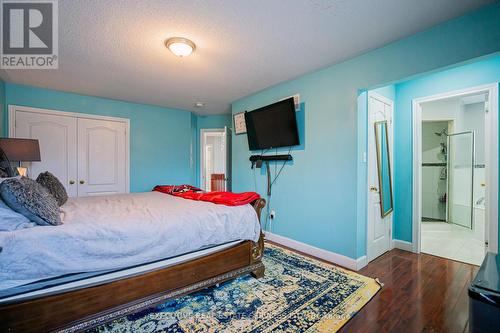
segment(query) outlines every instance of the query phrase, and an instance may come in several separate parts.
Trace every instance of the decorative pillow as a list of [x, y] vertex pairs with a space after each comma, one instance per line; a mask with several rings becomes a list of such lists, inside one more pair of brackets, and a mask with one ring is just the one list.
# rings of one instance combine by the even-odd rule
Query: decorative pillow
[[0, 199], [0, 231], [11, 231], [19, 229], [34, 227], [36, 224], [27, 219], [26, 217], [14, 211], [10, 208]]
[[68, 197], [67, 193], [64, 186], [58, 179], [58, 178], [51, 173], [47, 171], [46, 172], [40, 173], [37, 178], [36, 181], [47, 189], [52, 196], [57, 200], [59, 206], [62, 206], [67, 201]]
[[23, 215], [33, 222], [39, 225], [58, 225], [62, 224], [58, 204], [56, 200], [44, 187], [33, 180], [25, 177], [7, 179], [0, 184], [0, 195], [6, 204], [15, 211]]
[[20, 179], [22, 177], [20, 176], [17, 176], [13, 177], [7, 177], [3, 178], [5, 177], [0, 177], [0, 184], [4, 181], [8, 179], [14, 179], [12, 178], [16, 179]]

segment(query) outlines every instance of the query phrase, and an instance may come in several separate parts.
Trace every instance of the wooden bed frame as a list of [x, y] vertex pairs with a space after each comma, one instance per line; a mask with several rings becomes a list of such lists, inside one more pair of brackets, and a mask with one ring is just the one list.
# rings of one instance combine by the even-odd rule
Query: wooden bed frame
[[[258, 242], [246, 241], [214, 253], [168, 267], [151, 271], [134, 276], [93, 286], [27, 300], [0, 305], [0, 332], [48, 332], [53, 331], [76, 332], [88, 329], [126, 315], [161, 303], [168, 299], [191, 293], [243, 275], [250, 273], [257, 278], [263, 277], [265, 268], [261, 260], [263, 255], [264, 241], [262, 231]], [[259, 199], [252, 203], [259, 219], [263, 208], [266, 203], [264, 199]]]

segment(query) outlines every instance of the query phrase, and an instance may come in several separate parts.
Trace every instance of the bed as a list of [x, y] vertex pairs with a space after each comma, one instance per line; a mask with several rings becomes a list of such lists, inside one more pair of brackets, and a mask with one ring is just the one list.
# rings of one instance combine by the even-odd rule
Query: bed
[[244, 274], [252, 273], [256, 278], [264, 275], [264, 267], [261, 261], [263, 250], [263, 237], [260, 227], [260, 213], [266, 202], [261, 198], [249, 205], [231, 207], [204, 202], [188, 200], [157, 192], [71, 199], [61, 208], [64, 224], [60, 226], [32, 228], [0, 233], [0, 331], [33, 332], [61, 330], [69, 332], [83, 330], [174, 297], [208, 287]]

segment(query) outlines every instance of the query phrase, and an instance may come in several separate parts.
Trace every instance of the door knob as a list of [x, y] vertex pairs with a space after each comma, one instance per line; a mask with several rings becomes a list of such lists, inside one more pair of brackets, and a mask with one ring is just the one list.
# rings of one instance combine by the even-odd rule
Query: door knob
[[80, 180], [79, 183], [83, 185], [85, 182], [84, 180]]
[[370, 186], [370, 191], [373, 192], [378, 192], [378, 188], [374, 186]]
[[70, 180], [69, 183], [71, 185], [75, 184], [75, 181], [74, 180]]

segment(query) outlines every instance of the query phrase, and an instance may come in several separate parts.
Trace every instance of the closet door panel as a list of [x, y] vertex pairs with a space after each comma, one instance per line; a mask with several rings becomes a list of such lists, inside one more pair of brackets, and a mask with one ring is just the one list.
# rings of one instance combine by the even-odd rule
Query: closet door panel
[[77, 176], [77, 119], [72, 117], [21, 111], [15, 111], [15, 130], [14, 137], [19, 138], [39, 139], [41, 162], [37, 162], [25, 163], [29, 170], [29, 176], [35, 180], [40, 172], [49, 171], [55, 175], [65, 187], [67, 192], [70, 197], [74, 197], [78, 195], [76, 182]]
[[126, 192], [126, 130], [125, 123], [112, 121], [79, 118], [78, 121], [78, 196], [100, 195]]

